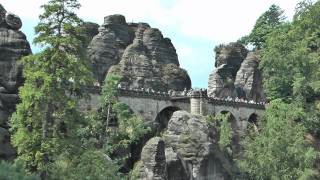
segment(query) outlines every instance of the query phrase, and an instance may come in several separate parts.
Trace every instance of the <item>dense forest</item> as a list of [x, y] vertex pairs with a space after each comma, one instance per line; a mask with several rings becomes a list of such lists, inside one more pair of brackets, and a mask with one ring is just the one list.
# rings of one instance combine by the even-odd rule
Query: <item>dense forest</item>
[[[138, 142], [143, 137], [150, 133], [150, 128], [146, 126], [141, 118], [133, 114], [125, 104], [118, 102], [117, 98], [117, 87], [120, 76], [116, 75], [108, 75], [103, 83], [101, 98], [101, 108], [96, 112], [81, 111], [77, 105], [80, 101], [89, 97], [85, 87], [93, 86], [92, 71], [87, 63], [83, 48], [87, 41], [82, 32], [81, 26], [83, 22], [74, 12], [81, 7], [77, 0], [51, 0], [41, 8], [45, 11], [40, 16], [40, 22], [35, 28], [36, 36], [34, 43], [41, 46], [43, 51], [23, 58], [19, 61], [23, 66], [24, 84], [19, 90], [20, 102], [10, 120], [11, 142], [17, 150], [18, 157], [12, 162], [0, 161], [0, 179], [10, 180], [61, 179], [134, 179], [134, 173], [124, 169], [124, 165], [129, 155], [115, 156], [115, 152]], [[273, 5], [258, 18], [250, 34], [239, 39], [238, 42], [246, 45], [261, 56], [260, 67], [263, 77], [263, 86], [269, 102], [264, 117], [261, 117], [255, 127], [249, 128], [241, 143], [242, 152], [236, 159], [232, 159], [234, 172], [232, 179], [295, 179], [308, 180], [320, 178], [319, 152], [320, 148], [320, 32], [320, 2], [305, 0], [297, 4], [295, 14], [291, 22], [286, 20], [280, 7]], [[208, 121], [222, 121], [217, 124], [220, 134], [220, 148], [228, 154], [229, 149], [231, 128], [225, 117], [208, 117]], [[110, 127], [112, 119], [117, 119], [117, 129]]]

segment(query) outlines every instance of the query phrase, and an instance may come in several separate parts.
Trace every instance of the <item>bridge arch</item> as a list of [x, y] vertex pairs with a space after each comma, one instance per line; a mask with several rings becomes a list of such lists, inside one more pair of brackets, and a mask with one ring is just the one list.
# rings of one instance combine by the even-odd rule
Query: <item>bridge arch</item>
[[222, 110], [219, 114], [229, 115], [228, 116], [228, 121], [230, 122], [232, 131], [231, 142], [231, 149], [232, 149], [234, 154], [238, 154], [240, 151], [240, 143], [239, 145], [240, 139], [240, 127], [238, 125], [236, 117], [230, 111]]
[[259, 117], [257, 113], [252, 113], [249, 117], [247, 121], [247, 129], [253, 128], [253, 130], [258, 131], [259, 126], [259, 122], [257, 121], [259, 121]]
[[219, 114], [228, 115], [228, 120], [231, 124], [231, 127], [233, 131], [237, 130], [238, 129], [237, 120], [235, 116], [234, 116], [232, 112], [225, 110], [223, 110], [218, 113]]
[[175, 111], [181, 110], [182, 109], [176, 106], [168, 106], [166, 107], [165, 107], [156, 115], [155, 122], [157, 125], [156, 130], [156, 134], [159, 135], [161, 131], [162, 131], [167, 128], [169, 120], [170, 120], [172, 116]]

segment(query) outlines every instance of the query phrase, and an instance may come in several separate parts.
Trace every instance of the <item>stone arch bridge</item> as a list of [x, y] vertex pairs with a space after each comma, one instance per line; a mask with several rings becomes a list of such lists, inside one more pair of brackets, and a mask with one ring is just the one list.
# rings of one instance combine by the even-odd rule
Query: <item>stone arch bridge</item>
[[[225, 99], [208, 98], [206, 90], [195, 90], [180, 92], [173, 91], [171, 92], [156, 92], [142, 89], [138, 90], [126, 89], [119, 88], [118, 99], [121, 102], [129, 106], [134, 113], [147, 121], [155, 122], [157, 121], [165, 127], [173, 112], [179, 110], [184, 110], [193, 114], [208, 115], [216, 115], [220, 113], [224, 113], [229, 112], [235, 121], [236, 125], [239, 130], [244, 130], [250, 121], [255, 121], [255, 118], [262, 115], [265, 109], [265, 104], [261, 102], [260, 103], [237, 100], [229, 98]], [[97, 104], [99, 104], [98, 99], [100, 91], [96, 88], [91, 93], [91, 99], [85, 103], [86, 107], [82, 107], [88, 109], [94, 109], [98, 108]]]

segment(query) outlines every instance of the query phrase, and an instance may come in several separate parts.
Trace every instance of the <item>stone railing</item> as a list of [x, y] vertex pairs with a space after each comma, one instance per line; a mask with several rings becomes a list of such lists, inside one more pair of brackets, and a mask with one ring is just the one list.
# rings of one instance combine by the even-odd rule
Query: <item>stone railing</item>
[[253, 108], [261, 109], [265, 109], [266, 103], [264, 102], [256, 102], [252, 100], [248, 100], [239, 98], [238, 97], [234, 98], [230, 97], [225, 98], [209, 97], [207, 95], [207, 89], [204, 89], [200, 88], [202, 89], [197, 89], [189, 90], [191, 91], [187, 94], [191, 97], [196, 98], [202, 98], [206, 99], [208, 103], [213, 104], [222, 105], [233, 106], [237, 107], [242, 106]]
[[186, 90], [184, 91], [178, 91], [170, 90], [166, 92], [167, 91], [156, 91], [150, 88], [145, 88], [147, 89], [141, 88], [140, 89], [134, 88], [130, 88], [118, 87], [118, 91], [120, 96], [125, 96], [145, 98], [149, 98], [165, 100], [170, 100], [174, 98], [188, 98], [188, 95]]
[[[140, 98], [149, 98], [163, 100], [185, 99], [196, 98], [202, 98], [206, 100], [207, 100], [207, 102], [211, 104], [211, 103], [221, 105], [235, 106], [236, 107], [242, 106], [260, 109], [265, 109], [266, 103], [264, 102], [256, 102], [252, 100], [248, 100], [237, 98], [233, 98], [229, 97], [225, 98], [218, 98], [208, 97], [207, 94], [207, 90], [205, 89], [194, 89], [179, 91], [170, 90], [166, 92], [162, 91], [156, 91], [150, 88], [129, 88], [123, 87], [119, 85], [117, 88], [118, 90], [119, 96], [135, 97]], [[91, 93], [100, 93], [101, 91], [101, 87], [97, 86], [92, 87], [88, 88]]]
[[225, 99], [217, 98], [208, 98], [208, 103], [220, 105], [224, 105], [233, 106], [237, 107], [242, 106], [253, 108], [260, 109], [265, 109], [266, 103], [264, 102], [259, 102], [249, 101], [235, 98], [223, 98]]

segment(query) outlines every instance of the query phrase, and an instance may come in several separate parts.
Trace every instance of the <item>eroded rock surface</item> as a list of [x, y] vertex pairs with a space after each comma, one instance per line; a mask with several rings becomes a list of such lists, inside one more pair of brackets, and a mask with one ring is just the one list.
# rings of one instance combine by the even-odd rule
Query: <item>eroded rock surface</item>
[[140, 168], [135, 171], [138, 171], [137, 174], [136, 178], [144, 180], [160, 180], [167, 179], [166, 168], [165, 148], [165, 144], [163, 140], [159, 137], [155, 137], [151, 139], [150, 139], [143, 148], [141, 154], [141, 160], [139, 163], [138, 168]]
[[242, 63], [240, 68], [237, 73], [235, 83], [234, 83], [238, 97], [256, 101], [265, 101], [265, 95], [263, 90], [262, 77], [260, 70], [258, 69], [259, 63], [259, 57], [258, 53], [250, 52]]
[[[162, 138], [158, 137], [152, 139], [144, 146], [141, 157], [141, 161], [135, 166], [134, 170], [137, 174], [144, 175], [149, 174], [148, 178], [144, 179], [156, 179], [156, 176], [152, 175], [158, 172], [155, 164], [161, 164], [161, 166], [165, 172], [165, 175], [162, 175], [162, 179], [177, 180], [181, 180], [194, 179], [198, 180], [209, 179], [227, 179], [230, 177], [231, 169], [230, 163], [219, 149], [217, 144], [217, 140], [215, 136], [215, 129], [209, 125], [204, 116], [196, 115], [192, 115], [185, 111], [175, 111], [168, 124], [167, 130], [164, 133]], [[161, 155], [164, 153], [165, 156]]]
[[10, 140], [10, 136], [8, 130], [4, 128], [0, 127], [0, 159], [8, 160], [12, 160], [15, 157], [16, 153], [12, 146], [11, 147]]
[[121, 83], [130, 88], [151, 88], [158, 91], [166, 91], [170, 89], [177, 90], [189, 89], [191, 86], [191, 81], [186, 71], [180, 68], [178, 58], [174, 47], [169, 38], [164, 38], [160, 30], [151, 27], [145, 23], [127, 23], [124, 16], [120, 15], [105, 16], [104, 23], [99, 29], [99, 34], [94, 37], [88, 48], [88, 56], [93, 65], [94, 74], [98, 82], [102, 83], [108, 73], [115, 73], [121, 75], [122, 77]]
[[208, 96], [216, 98], [225, 98], [229, 97], [236, 98], [236, 97], [248, 100], [253, 100], [259, 102], [265, 101], [265, 97], [262, 85], [262, 79], [261, 74], [258, 68], [259, 62], [259, 57], [256, 53], [252, 52], [248, 53], [247, 49], [242, 45], [238, 43], [231, 43], [227, 45], [220, 45], [215, 49], [216, 53], [215, 69], [213, 71], [209, 76], [208, 89]]
[[247, 55], [247, 51], [243, 45], [236, 43], [231, 43], [228, 45], [222, 45], [215, 48], [216, 56], [215, 65], [216, 69], [209, 75], [208, 90], [208, 96], [221, 98], [230, 96], [231, 97], [235, 97], [236, 95], [234, 84], [235, 78], [238, 71], [240, 67], [242, 62]]
[[19, 30], [22, 25], [20, 18], [14, 14], [8, 13], [6, 11], [0, 3], [0, 132], [0, 145], [1, 149], [0, 154], [0, 158], [6, 159], [10, 159], [14, 155], [14, 151], [9, 142], [8, 125], [8, 120], [11, 115], [15, 110], [15, 106], [18, 101], [18, 88], [22, 85], [23, 81], [22, 74], [22, 67], [16, 62], [22, 57], [31, 54], [30, 46], [27, 40], [25, 35]]

